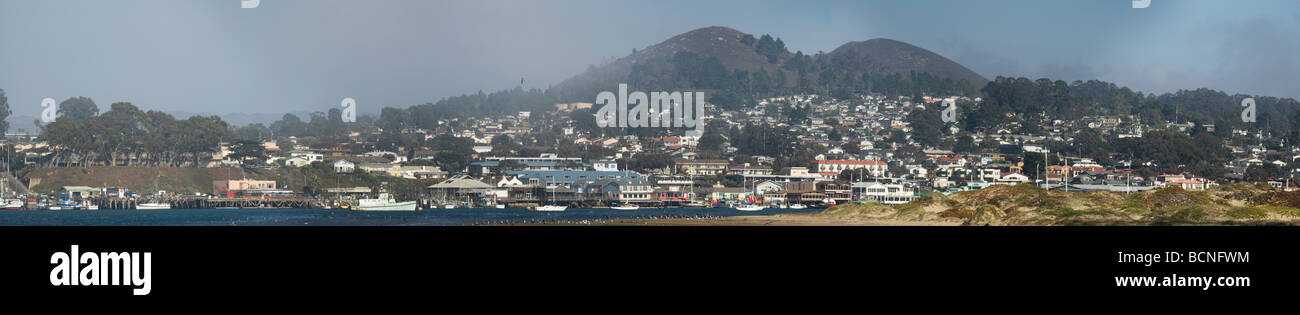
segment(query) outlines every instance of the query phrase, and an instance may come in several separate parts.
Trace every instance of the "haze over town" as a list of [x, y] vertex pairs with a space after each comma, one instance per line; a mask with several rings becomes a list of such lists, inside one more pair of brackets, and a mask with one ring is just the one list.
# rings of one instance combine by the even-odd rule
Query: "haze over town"
[[655, 1], [310, 1], [264, 0], [257, 9], [240, 9], [237, 1], [79, 1], [4, 1], [0, 5], [0, 79], [13, 107], [12, 125], [27, 125], [40, 114], [39, 99], [89, 96], [102, 106], [125, 100], [142, 107], [182, 113], [266, 113], [271, 120], [283, 113], [321, 111], [336, 106], [343, 97], [358, 98], [362, 113], [375, 113], [384, 106], [404, 107], [482, 90], [488, 92], [517, 86], [545, 88], [600, 63], [695, 28], [718, 25], [783, 39], [792, 52], [830, 51], [842, 43], [881, 37], [908, 42], [947, 57], [990, 79], [999, 76], [1045, 77], [1069, 81], [1099, 79], [1150, 93], [1207, 87], [1228, 92], [1293, 97], [1300, 82], [1300, 4], [1292, 1], [1156, 1], [1147, 9], [1131, 9], [1129, 1]]

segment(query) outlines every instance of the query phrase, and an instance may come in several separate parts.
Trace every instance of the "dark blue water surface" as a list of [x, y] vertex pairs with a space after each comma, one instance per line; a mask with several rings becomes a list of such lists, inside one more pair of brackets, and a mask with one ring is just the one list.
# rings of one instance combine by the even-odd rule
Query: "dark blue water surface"
[[739, 211], [731, 208], [645, 208], [638, 210], [615, 210], [611, 209], [571, 208], [563, 212], [531, 212], [524, 209], [461, 209], [413, 211], [362, 211], [311, 209], [246, 209], [234, 210], [220, 209], [133, 210], [55, 211], [10, 211], [0, 210], [0, 226], [248, 226], [287, 226], [310, 225], [345, 226], [463, 225], [593, 220], [664, 217], [721, 217], [743, 215], [768, 215], [782, 213], [801, 213], [822, 211], [818, 209], [766, 209], [754, 212]]

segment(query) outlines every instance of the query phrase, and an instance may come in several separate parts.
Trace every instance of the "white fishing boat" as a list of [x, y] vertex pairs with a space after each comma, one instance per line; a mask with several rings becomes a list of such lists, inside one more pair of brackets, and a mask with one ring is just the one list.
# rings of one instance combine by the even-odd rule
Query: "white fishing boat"
[[568, 208], [566, 206], [554, 205], [543, 205], [532, 208], [533, 211], [550, 212], [557, 212], [564, 211]]
[[[171, 209], [171, 204], [158, 201], [152, 201], [154, 202], [141, 203], [136, 205], [136, 210], [167, 210]], [[162, 177], [161, 170], [155, 178], [154, 197], [160, 200], [166, 195], [162, 191], [158, 189], [158, 179]]]
[[789, 208], [792, 209], [805, 209], [808, 207], [803, 204], [797, 203], [796, 204], [790, 205]]
[[616, 205], [612, 207], [611, 208], [615, 210], [638, 210], [639, 206], [635, 204], [624, 204], [620, 205]]
[[138, 210], [167, 210], [171, 209], [171, 205], [169, 203], [155, 202], [145, 203], [137, 204], [135, 208]]
[[20, 210], [24, 208], [25, 204], [23, 200], [17, 199], [0, 199], [0, 209], [9, 210]]
[[365, 211], [416, 211], [416, 201], [410, 201], [398, 202], [391, 195], [385, 192], [381, 192], [376, 199], [362, 199], [358, 200], [358, 205], [352, 208], [352, 210]]

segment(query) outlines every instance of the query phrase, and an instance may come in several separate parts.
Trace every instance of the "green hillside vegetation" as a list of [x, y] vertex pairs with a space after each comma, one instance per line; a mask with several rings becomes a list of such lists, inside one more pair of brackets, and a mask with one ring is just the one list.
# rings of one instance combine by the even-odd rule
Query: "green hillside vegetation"
[[1015, 186], [999, 185], [976, 191], [959, 192], [950, 195], [930, 194], [903, 205], [889, 206], [873, 203], [836, 206], [826, 210], [821, 215], [850, 219], [866, 219], [959, 222], [964, 225], [997, 225], [1020, 226], [1056, 225], [1300, 225], [1300, 192], [1282, 192], [1264, 184], [1243, 184], [1224, 185], [1205, 191], [1189, 191], [1174, 187], [1129, 194], [1106, 192], [1070, 192], [1050, 191], [1024, 184]]

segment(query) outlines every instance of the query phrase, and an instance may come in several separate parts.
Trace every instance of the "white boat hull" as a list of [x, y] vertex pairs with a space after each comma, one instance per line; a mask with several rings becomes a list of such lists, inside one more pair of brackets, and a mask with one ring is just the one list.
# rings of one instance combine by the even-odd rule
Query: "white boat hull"
[[171, 209], [170, 204], [160, 203], [146, 203], [142, 204], [135, 205], [137, 210], [167, 210]]
[[557, 212], [564, 211], [568, 208], [564, 206], [556, 206], [548, 205], [546, 206], [541, 206], [537, 207], [534, 209], [535, 211], [550, 212]]
[[616, 207], [612, 207], [612, 209], [617, 210], [639, 210], [639, 207], [637, 206], [614, 206]]
[[766, 208], [759, 206], [740, 206], [735, 208], [736, 210], [741, 211], [760, 211]]
[[406, 202], [399, 202], [390, 204], [358, 206], [352, 208], [353, 210], [364, 211], [416, 211], [416, 201], [408, 201]]

